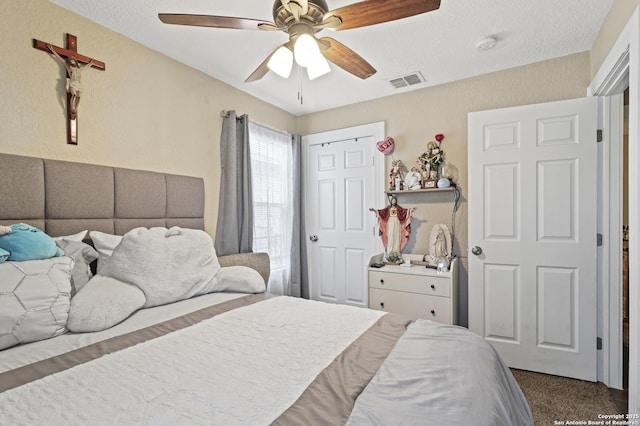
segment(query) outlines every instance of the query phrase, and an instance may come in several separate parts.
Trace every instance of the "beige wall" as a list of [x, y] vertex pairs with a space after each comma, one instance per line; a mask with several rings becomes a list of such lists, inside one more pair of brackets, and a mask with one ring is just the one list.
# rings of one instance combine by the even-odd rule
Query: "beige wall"
[[[589, 52], [581, 53], [446, 84], [303, 116], [298, 118], [298, 133], [309, 134], [384, 120], [387, 134], [396, 140], [394, 156], [410, 167], [437, 133], [443, 133], [445, 138], [441, 146], [445, 152], [447, 161], [452, 163], [459, 171], [459, 183], [462, 189], [462, 204], [456, 219], [456, 253], [462, 257], [459, 314], [462, 324], [466, 324], [467, 248], [467, 116], [468, 112], [582, 97], [586, 96], [586, 88], [590, 82], [589, 67]], [[414, 194], [400, 195], [399, 205], [417, 207], [412, 225], [412, 235], [405, 252], [422, 254], [428, 252], [428, 238], [434, 223], [451, 224], [452, 198], [449, 194]], [[385, 169], [389, 170], [389, 157]]]
[[[0, 102], [0, 152], [6, 153], [200, 176], [205, 179], [206, 201], [206, 230], [214, 236], [217, 216], [220, 161], [219, 140], [221, 125], [220, 109], [232, 109], [249, 114], [253, 120], [269, 124], [280, 129], [295, 131], [296, 117], [158, 53], [47, 1], [37, 0], [4, 1], [0, 18], [0, 74], [2, 78]], [[82, 79], [85, 90], [79, 109], [79, 146], [66, 145], [65, 110], [61, 96], [64, 92], [64, 69], [52, 56], [31, 47], [33, 37], [63, 47], [66, 32], [78, 36], [79, 52], [105, 62], [107, 71], [83, 70]]]
[[615, 1], [607, 17], [600, 30], [591, 50], [591, 77], [593, 77], [603, 63], [606, 57], [635, 10], [640, 4], [640, 0], [615, 0]]
[[[396, 145], [394, 156], [410, 167], [415, 164], [417, 157], [425, 151], [427, 142], [433, 139], [435, 134], [443, 133], [445, 138], [441, 146], [445, 152], [447, 161], [458, 167], [464, 202], [457, 223], [457, 238], [463, 250], [461, 254], [466, 258], [467, 236], [466, 200], [467, 178], [467, 116], [468, 112], [581, 97], [585, 96], [589, 80], [589, 55], [587, 52], [489, 74], [456, 82], [405, 93], [304, 116], [298, 118], [298, 131], [303, 135], [379, 121], [385, 121], [387, 135], [395, 139]], [[434, 223], [450, 223], [450, 197], [412, 194], [398, 200], [401, 205], [418, 205], [415, 216], [419, 225], [414, 227], [413, 237], [408, 246], [414, 254], [426, 252], [429, 231]], [[389, 170], [389, 156], [385, 169]]]

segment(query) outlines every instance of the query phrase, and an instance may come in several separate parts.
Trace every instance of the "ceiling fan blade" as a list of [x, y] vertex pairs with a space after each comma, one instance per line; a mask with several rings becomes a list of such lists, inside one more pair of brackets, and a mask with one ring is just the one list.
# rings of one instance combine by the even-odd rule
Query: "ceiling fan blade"
[[332, 38], [328, 37], [324, 37], [319, 40], [319, 44], [321, 52], [326, 59], [348, 72], [364, 80], [377, 72], [367, 61], [355, 52], [343, 44]]
[[367, 0], [356, 3], [327, 12], [325, 19], [333, 15], [338, 17], [342, 20], [342, 24], [335, 29], [339, 30], [343, 30], [378, 24], [408, 17], [432, 11], [439, 8], [441, 0]]
[[259, 65], [245, 81], [247, 83], [259, 80], [265, 76], [269, 71], [268, 64], [269, 60], [273, 54], [273, 52], [267, 56], [265, 60]]
[[285, 47], [292, 52], [293, 48], [292, 44], [289, 41], [273, 50], [264, 60], [253, 72], [245, 81], [245, 83], [251, 82], [259, 80], [265, 76], [268, 71], [270, 71], [268, 64], [270, 60], [276, 53], [281, 47]]
[[259, 25], [264, 24], [273, 25], [272, 23], [265, 21], [245, 18], [241, 18], [221, 16], [203, 15], [181, 14], [172, 14], [162, 13], [157, 15], [163, 23], [170, 24], [220, 28], [239, 29], [251, 29], [249, 30], [259, 29]]

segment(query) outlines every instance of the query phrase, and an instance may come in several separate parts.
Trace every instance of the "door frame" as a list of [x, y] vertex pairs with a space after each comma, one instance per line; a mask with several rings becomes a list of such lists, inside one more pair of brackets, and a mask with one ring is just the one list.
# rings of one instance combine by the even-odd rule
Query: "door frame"
[[[305, 191], [309, 191], [308, 173], [309, 167], [308, 159], [310, 146], [330, 142], [367, 137], [371, 136], [375, 142], [385, 139], [385, 121], [371, 123], [345, 128], [326, 131], [302, 136], [301, 138], [302, 170], [302, 179], [301, 186]], [[385, 174], [385, 156], [376, 148], [374, 152], [372, 160], [373, 164], [373, 172], [375, 177], [372, 188], [373, 193], [373, 200], [376, 205], [386, 205], [384, 193], [386, 183]], [[309, 264], [309, 294], [312, 294], [312, 288], [318, 284], [314, 282], [315, 265]], [[373, 238], [374, 246], [370, 247], [371, 253], [377, 253], [383, 250], [382, 244], [379, 238]], [[305, 195], [304, 211], [305, 219], [305, 223], [309, 224], [311, 206], [306, 201], [310, 198]], [[305, 238], [307, 246], [307, 253], [311, 251], [310, 242]], [[363, 269], [366, 269], [368, 265], [362, 265]], [[378, 231], [375, 227], [373, 232]]]
[[[593, 79], [587, 91], [587, 96], [602, 96], [610, 98], [604, 100], [604, 124], [609, 126], [604, 133], [610, 143], [603, 147], [603, 159], [605, 167], [602, 172], [602, 185], [603, 205], [609, 205], [609, 217], [603, 216], [603, 221], [621, 216], [622, 201], [620, 197], [621, 177], [612, 167], [620, 168], [621, 155], [616, 151], [622, 147], [611, 146], [618, 138], [611, 130], [611, 123], [606, 120], [617, 114], [611, 101], [611, 96], [619, 93], [622, 85], [628, 81], [629, 91], [629, 154], [628, 159], [630, 164], [640, 164], [640, 121], [638, 117], [640, 105], [640, 6], [634, 12]], [[608, 229], [604, 239], [609, 241], [608, 247], [603, 247], [602, 256], [602, 314], [603, 336], [607, 341], [603, 355], [603, 382], [613, 387], [621, 387], [621, 383], [616, 386], [616, 377], [621, 374], [621, 334], [622, 316], [620, 283], [621, 265], [614, 262], [621, 256], [620, 249], [622, 228]], [[629, 252], [629, 325], [629, 413], [638, 413], [640, 406], [640, 330], [638, 318], [640, 311], [640, 257], [637, 253], [640, 236], [640, 174], [637, 168], [629, 168], [629, 189], [629, 231], [630, 235]]]

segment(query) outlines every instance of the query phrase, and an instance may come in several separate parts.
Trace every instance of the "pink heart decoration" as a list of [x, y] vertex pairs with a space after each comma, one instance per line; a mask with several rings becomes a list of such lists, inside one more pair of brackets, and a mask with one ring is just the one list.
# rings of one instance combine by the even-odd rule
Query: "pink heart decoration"
[[385, 155], [389, 155], [393, 153], [395, 146], [395, 142], [393, 138], [392, 137], [388, 137], [381, 141], [377, 142], [376, 146], [378, 150], [384, 154]]

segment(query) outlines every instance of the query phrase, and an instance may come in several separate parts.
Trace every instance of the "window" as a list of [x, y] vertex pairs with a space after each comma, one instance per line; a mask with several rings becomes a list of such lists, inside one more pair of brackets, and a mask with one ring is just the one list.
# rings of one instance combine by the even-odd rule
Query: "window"
[[293, 199], [291, 189], [293, 166], [291, 135], [285, 132], [278, 131], [250, 122], [249, 131], [254, 217], [254, 229], [253, 252], [268, 252], [271, 262], [271, 275], [268, 286], [270, 292], [285, 294], [289, 287], [291, 266], [290, 261], [293, 215]]

